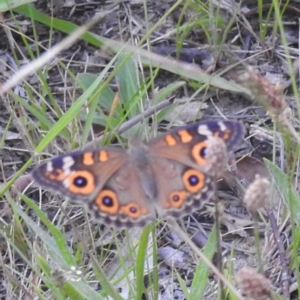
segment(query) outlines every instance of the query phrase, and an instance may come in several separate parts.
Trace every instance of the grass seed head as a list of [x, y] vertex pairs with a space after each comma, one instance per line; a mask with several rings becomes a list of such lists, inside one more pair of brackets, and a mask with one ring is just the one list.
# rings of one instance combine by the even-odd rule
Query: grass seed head
[[221, 138], [217, 137], [212, 137], [208, 139], [205, 158], [207, 163], [206, 164], [206, 170], [205, 170], [208, 174], [217, 178], [218, 178], [222, 177], [227, 167], [228, 158], [228, 154], [226, 146], [224, 142]]
[[238, 271], [236, 278], [237, 278], [237, 282], [241, 290], [244, 295], [251, 298], [252, 299], [259, 300], [272, 299], [271, 288], [271, 284], [269, 280], [264, 276], [253, 269], [248, 267], [245, 267]]
[[274, 116], [278, 116], [286, 110], [287, 104], [283, 96], [282, 90], [280, 85], [275, 85], [271, 84], [269, 80], [264, 77], [251, 67], [247, 67], [246, 71], [242, 74], [235, 77], [236, 81], [251, 91], [253, 95], [255, 100], [262, 104], [266, 109], [268, 113]]
[[250, 184], [245, 193], [244, 198], [244, 202], [246, 206], [249, 211], [256, 211], [261, 208], [268, 206], [269, 202], [270, 192], [270, 183], [267, 178], [263, 178], [259, 175], [256, 175], [254, 181]]

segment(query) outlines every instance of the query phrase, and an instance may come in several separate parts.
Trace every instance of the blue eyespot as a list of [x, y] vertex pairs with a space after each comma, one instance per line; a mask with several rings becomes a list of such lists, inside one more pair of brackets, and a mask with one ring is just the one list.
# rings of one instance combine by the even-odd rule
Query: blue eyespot
[[172, 200], [175, 202], [179, 201], [180, 199], [179, 195], [173, 195]]
[[207, 149], [208, 148], [205, 147], [201, 148], [200, 153], [201, 158], [202, 157], [205, 157], [206, 155]]
[[199, 178], [197, 176], [193, 175], [191, 175], [188, 180], [189, 180], [190, 185], [192, 186], [196, 186], [199, 182]]
[[131, 207], [130, 208], [130, 212], [133, 213], [137, 213], [137, 208], [133, 206]]
[[107, 196], [106, 196], [104, 197], [103, 197], [102, 201], [103, 205], [104, 205], [108, 207], [112, 207], [114, 205], [113, 200], [111, 197]]
[[76, 185], [78, 187], [85, 187], [87, 184], [87, 179], [85, 177], [79, 176], [75, 178], [74, 181], [74, 185]]

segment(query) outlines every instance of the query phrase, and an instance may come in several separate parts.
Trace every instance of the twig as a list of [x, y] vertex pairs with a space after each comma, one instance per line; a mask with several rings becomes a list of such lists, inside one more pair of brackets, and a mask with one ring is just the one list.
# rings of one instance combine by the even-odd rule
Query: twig
[[[220, 273], [223, 274], [223, 262], [222, 255], [221, 242], [220, 223], [220, 203], [216, 188], [217, 182], [215, 182], [215, 187], [214, 185], [215, 191], [214, 193], [215, 197], [215, 222], [217, 238], [216, 240], [217, 254], [217, 266]], [[223, 281], [219, 279], [220, 299], [225, 299], [225, 294]]]
[[290, 285], [290, 278], [291, 280], [290, 273], [288, 267], [286, 253], [279, 232], [277, 224], [276, 219], [273, 213], [273, 210], [265, 208], [265, 210], [269, 218], [272, 229], [274, 240], [277, 246], [279, 254], [279, 257], [282, 269], [282, 277], [281, 275], [282, 284], [283, 294], [286, 299], [289, 299], [290, 295], [289, 291]]
[[[136, 116], [124, 123], [116, 130], [117, 134], [121, 134], [123, 133], [142, 120], [147, 117], [148, 117], [173, 103], [175, 96], [172, 96], [172, 97], [163, 101], [152, 107], [151, 107], [147, 110], [139, 115]], [[105, 135], [101, 135], [101, 136], [92, 141], [87, 143], [84, 148], [89, 148], [94, 146], [100, 143]]]

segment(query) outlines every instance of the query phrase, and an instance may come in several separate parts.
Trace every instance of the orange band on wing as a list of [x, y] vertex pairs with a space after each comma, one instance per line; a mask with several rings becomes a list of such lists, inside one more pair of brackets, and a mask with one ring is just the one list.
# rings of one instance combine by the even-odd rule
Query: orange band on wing
[[119, 208], [119, 204], [118, 199], [116, 193], [111, 190], [102, 190], [98, 195], [95, 200], [94, 202], [97, 207], [98, 207], [100, 211], [111, 214], [115, 214], [118, 212]]
[[231, 135], [231, 131], [230, 129], [226, 129], [224, 132], [216, 131], [214, 134], [214, 136], [219, 137], [224, 140], [228, 140], [229, 139]]
[[165, 208], [176, 207], [176, 208], [180, 208], [183, 204], [187, 196], [187, 192], [185, 191], [175, 191], [170, 194], [168, 198], [168, 205], [165, 206]]
[[194, 169], [188, 169], [183, 175], [182, 177], [184, 185], [187, 191], [191, 193], [198, 193], [204, 186], [205, 188], [205, 175], [199, 171]]
[[54, 171], [50, 172], [47, 171], [45, 174], [46, 177], [51, 180], [59, 181], [63, 181], [67, 176], [65, 172], [61, 169], [55, 169]]
[[93, 153], [91, 152], [86, 152], [88, 153], [84, 153], [82, 156], [82, 163], [85, 165], [93, 165], [95, 162], [93, 157]]
[[148, 210], [144, 207], [142, 207], [134, 203], [130, 203], [126, 205], [124, 205], [121, 207], [121, 211], [127, 216], [131, 218], [137, 219], [138, 218], [142, 215], [144, 215], [148, 213]]
[[176, 139], [171, 135], [167, 135], [166, 137], [165, 135], [165, 139], [166, 143], [170, 146], [173, 146], [177, 144]]
[[99, 161], [103, 162], [108, 160], [108, 155], [107, 151], [101, 150], [103, 151], [99, 151], [98, 156], [99, 157]]
[[95, 180], [93, 174], [88, 171], [80, 170], [82, 171], [75, 171], [68, 175], [65, 180], [69, 182], [68, 183], [67, 187], [71, 193], [77, 193], [86, 195], [90, 194], [94, 192], [95, 186]]
[[198, 165], [202, 165], [202, 166], [206, 164], [205, 153], [201, 153], [206, 150], [207, 144], [207, 142], [205, 141], [201, 142], [200, 142], [193, 146], [192, 151], [192, 155], [194, 159]]
[[193, 136], [186, 130], [181, 130], [179, 131], [178, 132], [179, 137], [180, 135], [181, 141], [181, 142], [186, 143], [188, 143], [193, 140]]

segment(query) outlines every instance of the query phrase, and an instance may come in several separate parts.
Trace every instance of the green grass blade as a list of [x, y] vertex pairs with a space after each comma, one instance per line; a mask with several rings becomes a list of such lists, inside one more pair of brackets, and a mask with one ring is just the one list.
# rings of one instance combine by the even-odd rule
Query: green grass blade
[[178, 271], [176, 271], [176, 275], [180, 286], [184, 294], [186, 299], [189, 299], [189, 293], [187, 288], [186, 283], [183, 279]]
[[[208, 278], [210, 271], [209, 267], [202, 261], [200, 261], [196, 269], [194, 277], [192, 282], [191, 289], [189, 297], [189, 300], [196, 300], [203, 299], [208, 280]], [[204, 248], [203, 253], [209, 260], [212, 260], [216, 250], [216, 241], [217, 237], [216, 228], [214, 227], [208, 238], [207, 242]]]
[[28, 4], [29, 3], [35, 2], [37, 0], [17, 0], [19, 1], [13, 0], [0, 0], [0, 12], [5, 12], [15, 8], [19, 6]]
[[[40, 123], [41, 121], [43, 128], [45, 125], [47, 129], [48, 129], [52, 128], [53, 124], [52, 122], [47, 119], [45, 113], [43, 112], [34, 105], [33, 105], [28, 102], [27, 102], [22, 98], [12, 93], [9, 94], [17, 101], [29, 112], [39, 120]], [[62, 130], [61, 135], [65, 137], [65, 138], [69, 138], [69, 134], [68, 134], [67, 130]]]
[[65, 237], [60, 230], [57, 229], [49, 220], [43, 212], [39, 208], [34, 202], [24, 195], [22, 195], [22, 198], [30, 208], [34, 210], [34, 211], [40, 219], [47, 227], [54, 236], [52, 237], [34, 222], [16, 205], [15, 208], [17, 212], [23, 219], [26, 223], [32, 230], [39, 237], [52, 253], [54, 255], [53, 260], [57, 262], [61, 267], [65, 267], [75, 265], [75, 261], [70, 252], [66, 243]]
[[38, 265], [41, 269], [46, 277], [44, 281], [45, 286], [51, 290], [53, 296], [57, 299], [65, 299], [65, 295], [60, 291], [59, 287], [55, 283], [55, 278], [53, 281], [52, 275], [52, 271], [50, 266], [49, 265], [49, 264], [44, 257], [40, 255], [36, 255], [36, 259], [38, 263]]
[[10, 117], [6, 125], [5, 129], [1, 131], [0, 140], [0, 149], [2, 148], [5, 142], [6, 136], [8, 132], [12, 121], [12, 117]]
[[[102, 92], [97, 99], [97, 101], [101, 107], [102, 107], [109, 111], [111, 108], [111, 106], [115, 96], [115, 94], [111, 88], [112, 87], [106, 86], [105, 86], [102, 91]], [[80, 84], [84, 89], [85, 90], [89, 88], [97, 78], [98, 76], [91, 74], [87, 73], [83, 73], [78, 75], [78, 81]]]
[[157, 240], [156, 229], [154, 226], [152, 232], [153, 250], [153, 270], [152, 274], [153, 274], [152, 278], [149, 278], [149, 282], [152, 282], [153, 290], [152, 289], [153, 293], [152, 298], [154, 300], [158, 300], [159, 292], [159, 274], [158, 255], [158, 243], [159, 241]]
[[139, 110], [136, 104], [138, 99], [140, 98], [138, 94], [139, 88], [139, 79], [138, 72], [136, 64], [132, 58], [128, 53], [122, 51], [119, 55], [116, 64], [116, 79], [118, 84], [119, 90], [120, 99], [122, 103], [128, 110], [128, 116], [131, 118], [137, 115]]
[[145, 291], [144, 280], [144, 271], [147, 252], [149, 235], [153, 226], [149, 225], [143, 229], [139, 241], [137, 254], [136, 259], [136, 292], [135, 299], [137, 300], [142, 299], [142, 295]]
[[[44, 245], [47, 247], [48, 253], [52, 259], [57, 265], [63, 269], [67, 269], [69, 266], [75, 266], [75, 261], [68, 247], [66, 242], [65, 237], [62, 232], [57, 229], [47, 218], [43, 212], [28, 198], [22, 195], [23, 200], [27, 203], [27, 205], [35, 211], [40, 219], [46, 224], [48, 228], [51, 232], [55, 238], [52, 238], [47, 232], [43, 230], [24, 213], [19, 206], [12, 202], [11, 203], [16, 211], [37, 236], [42, 240]], [[70, 294], [74, 294], [75, 290], [83, 299], [102, 299], [97, 292], [96, 292], [84, 282], [80, 280], [76, 282], [71, 281], [70, 279], [69, 283], [71, 286], [67, 286], [66, 291]]]
[[[212, 76], [202, 71], [199, 67], [177, 61], [157, 54], [151, 53], [145, 50], [116, 41], [108, 39], [92, 33], [87, 32], [80, 37], [87, 42], [97, 47], [105, 45], [114, 51], [117, 52], [123, 49], [129, 52], [131, 51], [135, 52], [139, 55], [142, 62], [147, 65], [152, 65], [152, 67], [158, 67], [171, 72], [199, 82], [227, 90], [237, 92], [242, 92], [251, 95], [246, 89], [235, 83], [227, 80], [216, 75]], [[50, 17], [39, 12], [29, 5], [24, 5], [13, 10], [28, 17], [32, 17], [35, 20], [52, 28], [60, 30], [66, 33], [70, 33], [78, 27], [70, 22]]]
[[103, 289], [102, 294], [105, 294], [105, 296], [109, 296], [113, 298], [112, 299], [120, 300], [124, 300], [118, 293], [116, 289], [114, 288], [113, 284], [109, 281], [107, 277], [104, 273], [102, 269], [98, 265], [98, 263], [95, 257], [93, 256], [91, 256], [91, 258], [93, 262], [93, 269], [95, 273], [95, 274], [101, 283], [102, 289]]
[[285, 173], [277, 166], [272, 162], [264, 158], [264, 162], [269, 170], [275, 182], [275, 185], [283, 197], [283, 198], [286, 202], [286, 204], [290, 206], [290, 211], [293, 216], [293, 219], [299, 226], [300, 222], [300, 198], [299, 194], [293, 186], [292, 186], [290, 181]]

